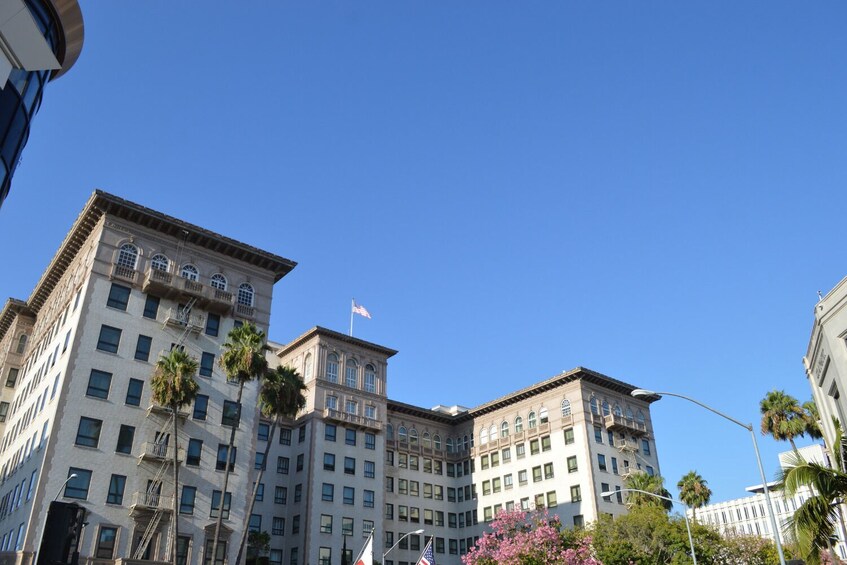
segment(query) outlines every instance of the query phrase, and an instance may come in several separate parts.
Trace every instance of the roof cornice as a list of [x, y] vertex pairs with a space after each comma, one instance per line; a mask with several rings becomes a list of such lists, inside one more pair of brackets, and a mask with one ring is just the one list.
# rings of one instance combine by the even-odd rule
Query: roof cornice
[[309, 340], [316, 336], [323, 336], [369, 350], [389, 358], [398, 353], [398, 351], [367, 341], [363, 340], [332, 330], [319, 326], [315, 326], [284, 346], [276, 352], [276, 356], [280, 357], [289, 353], [295, 349], [301, 346]]

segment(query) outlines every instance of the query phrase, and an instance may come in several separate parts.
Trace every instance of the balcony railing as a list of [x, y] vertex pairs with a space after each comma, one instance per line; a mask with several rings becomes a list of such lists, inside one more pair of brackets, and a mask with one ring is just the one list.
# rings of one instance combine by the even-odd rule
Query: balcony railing
[[[171, 416], [172, 412], [170, 407], [160, 405], [155, 403], [151, 403], [147, 408], [148, 416], [151, 414]], [[180, 418], [184, 419], [189, 416], [188, 408], [178, 410], [177, 414]]]
[[[141, 460], [169, 461], [168, 462], [173, 460], [174, 448], [166, 444], [151, 442], [146, 442], [142, 444]], [[183, 459], [184, 451], [180, 449], [177, 454], [177, 459], [180, 463]]]
[[134, 269], [116, 263], [112, 265], [110, 278], [123, 280], [130, 283], [135, 284], [138, 278], [138, 271]]
[[628, 431], [629, 432], [636, 435], [643, 435], [647, 433], [647, 428], [645, 423], [632, 418], [611, 414], [606, 416], [605, 417], [605, 425], [607, 429], [612, 430]]
[[615, 447], [622, 451], [627, 451], [634, 452], [638, 451], [638, 447], [637, 443], [633, 440], [627, 439], [616, 438], [614, 444]]
[[254, 307], [242, 304], [236, 304], [235, 311], [237, 315], [244, 318], [248, 318], [252, 319], [255, 313], [255, 309]]
[[169, 325], [182, 327], [187, 329], [192, 332], [200, 332], [205, 326], [205, 315], [192, 312], [185, 312], [178, 308], [169, 308], [166, 313], [165, 322]]
[[152, 292], [163, 297], [177, 299], [185, 297], [192, 297], [196, 299], [199, 306], [209, 311], [224, 314], [230, 311], [233, 305], [233, 293], [215, 288], [200, 282], [181, 277], [167, 271], [149, 268], [145, 273], [142, 289], [145, 292]]
[[361, 427], [371, 429], [378, 430], [382, 430], [382, 423], [376, 420], [355, 414], [352, 414], [329, 408], [324, 408], [324, 419], [336, 421]]
[[160, 494], [137, 491], [133, 494], [131, 506], [131, 510], [157, 510], [168, 511], [172, 510], [173, 496], [166, 496]]

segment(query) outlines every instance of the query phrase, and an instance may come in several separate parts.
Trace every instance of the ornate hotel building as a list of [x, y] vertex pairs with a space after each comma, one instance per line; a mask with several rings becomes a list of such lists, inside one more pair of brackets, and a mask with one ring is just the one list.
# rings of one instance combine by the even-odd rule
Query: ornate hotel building
[[[295, 418], [275, 426], [256, 411], [258, 384], [247, 385], [233, 454], [225, 449], [235, 420], [237, 385], [228, 382], [215, 361], [230, 329], [249, 320], [267, 331], [273, 286], [296, 265], [291, 261], [105, 193], [95, 191], [27, 301], [9, 300], [0, 314], [0, 563], [29, 565], [36, 558], [51, 501], [78, 504], [88, 512], [76, 546], [81, 562], [98, 565], [168, 560], [172, 519], [179, 518], [180, 536], [175, 545], [180, 562], [209, 565], [233, 564], [244, 529], [268, 532], [270, 565], [333, 565], [340, 562], [343, 548], [355, 556], [373, 530], [376, 560], [392, 565], [414, 564], [431, 535], [438, 565], [456, 565], [500, 509], [545, 507], [567, 525], [582, 526], [602, 515], [627, 512], [621, 494], [603, 500], [599, 493], [620, 489], [631, 472], [659, 473], [648, 401], [630, 397], [634, 386], [584, 368], [576, 368], [476, 407], [440, 406], [430, 409], [388, 399], [388, 363], [395, 350], [316, 326], [288, 344], [270, 344], [269, 362], [295, 367], [305, 380], [307, 405]], [[150, 379], [158, 354], [182, 346], [199, 360], [200, 396], [179, 417], [180, 488], [174, 493], [171, 462], [176, 438], [170, 438], [172, 415], [151, 400]], [[213, 561], [210, 546], [218, 513], [223, 512], [223, 546]], [[233, 469], [227, 493], [221, 493], [225, 465]], [[248, 496], [255, 485], [258, 494], [251, 510]], [[173, 496], [178, 496], [178, 517], [172, 515]]]

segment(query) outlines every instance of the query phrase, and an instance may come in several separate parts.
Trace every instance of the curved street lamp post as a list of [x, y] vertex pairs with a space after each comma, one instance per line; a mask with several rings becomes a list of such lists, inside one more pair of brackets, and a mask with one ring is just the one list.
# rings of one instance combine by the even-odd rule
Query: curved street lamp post
[[601, 497], [607, 498], [620, 492], [637, 492], [641, 493], [682, 505], [686, 508], [686, 512], [683, 513], [687, 530], [693, 564], [693, 565], [697, 565], [697, 562], [695, 552], [695, 548], [687, 514], [688, 506], [680, 501], [644, 490], [632, 488], [623, 488], [614, 492], [610, 491], [602, 492]]
[[382, 555], [382, 561], [384, 565], [385, 559], [389, 552], [397, 547], [401, 541], [410, 535], [418, 535], [424, 533], [425, 529], [418, 529], [418, 530], [407, 532], [401, 535], [397, 542], [386, 551]]
[[670, 392], [659, 392], [642, 389], [636, 389], [631, 392], [632, 397], [639, 398], [651, 396], [660, 396], [664, 395], [677, 397], [689, 401], [702, 407], [744, 428], [750, 432], [761, 478], [771, 525], [781, 565], [786, 565], [783, 549], [780, 537], [780, 531], [778, 527], [774, 510], [758, 446], [755, 432], [752, 424], [746, 424], [719, 411], [699, 401], [684, 395]]

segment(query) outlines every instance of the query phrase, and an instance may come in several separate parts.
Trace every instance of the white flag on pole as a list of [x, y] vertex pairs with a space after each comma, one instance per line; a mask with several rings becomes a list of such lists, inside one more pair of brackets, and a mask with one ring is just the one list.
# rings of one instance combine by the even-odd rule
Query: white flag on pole
[[373, 530], [369, 537], [358, 558], [355, 563], [355, 565], [373, 565]]

